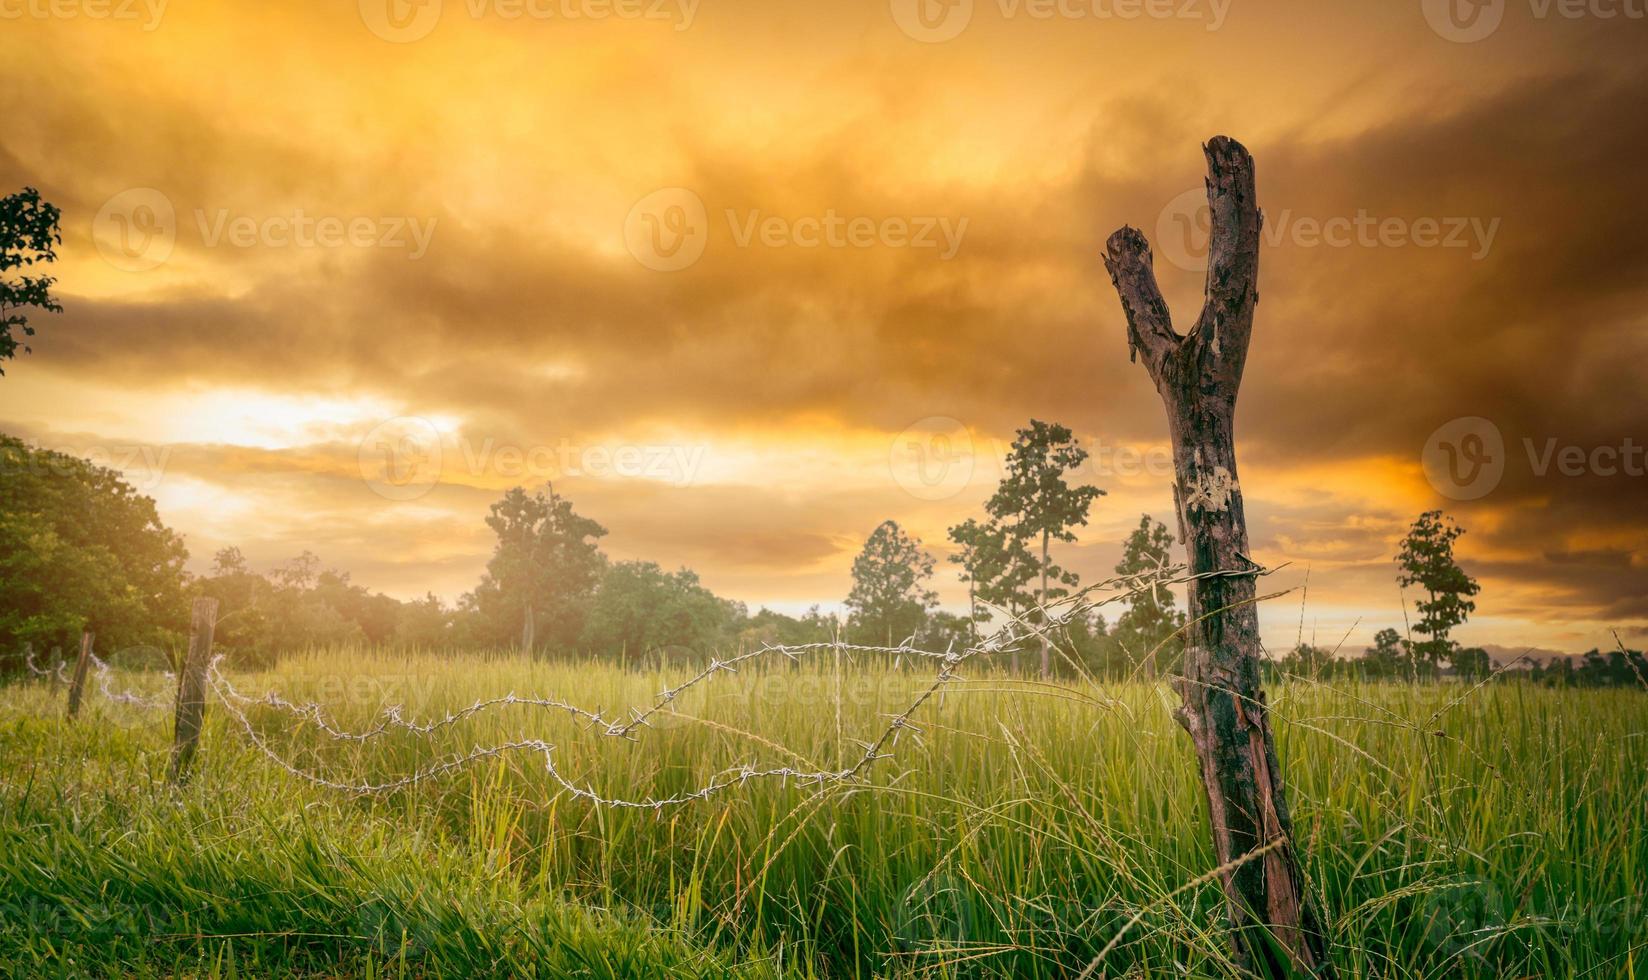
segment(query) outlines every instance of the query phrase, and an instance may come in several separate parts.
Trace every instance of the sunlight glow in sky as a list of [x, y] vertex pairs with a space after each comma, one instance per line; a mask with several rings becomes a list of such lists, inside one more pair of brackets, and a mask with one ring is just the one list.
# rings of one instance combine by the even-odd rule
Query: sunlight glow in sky
[[[1640, 21], [1535, 17], [1513, 4], [1495, 35], [1469, 44], [1439, 36], [1415, 3], [1233, 3], [1223, 19], [1038, 19], [985, 3], [951, 40], [911, 37], [884, 1], [815, 5], [729, 0], [673, 19], [503, 20], [448, 3], [425, 36], [375, 35], [368, 3], [167, 5], [159, 23], [28, 17], [5, 24], [0, 184], [36, 186], [65, 211], [58, 291], [65, 306], [0, 380], [0, 429], [122, 468], [186, 537], [196, 571], [229, 543], [266, 568], [309, 549], [374, 589], [452, 599], [473, 585], [490, 551], [485, 509], [509, 486], [550, 481], [609, 529], [608, 553], [692, 567], [720, 594], [789, 609], [841, 602], [853, 553], [881, 519], [899, 519], [943, 559], [946, 527], [980, 513], [1015, 428], [1036, 417], [1069, 424], [1096, 455], [1083, 477], [1109, 492], [1060, 560], [1089, 578], [1107, 574], [1141, 512], [1173, 524], [1162, 410], [1140, 366], [1129, 363], [1119, 308], [1098, 258], [1105, 236], [1125, 221], [1145, 230], [1178, 324], [1193, 320], [1202, 290], [1195, 208], [1203, 139], [1228, 132], [1254, 151], [1268, 228], [1258, 319], [1237, 428], [1254, 550], [1286, 587], [1311, 579], [1303, 630], [1356, 650], [1402, 619], [1392, 563], [1401, 530], [1424, 508], [1443, 506], [1469, 529], [1460, 556], [1485, 587], [1464, 642], [1584, 650], [1648, 623], [1648, 522], [1641, 479], [1539, 475], [1520, 456], [1523, 439], [1593, 448], [1648, 434], [1635, 376], [1644, 359], [1640, 108], [1648, 91]], [[1474, 500], [1440, 495], [1420, 462], [1435, 431], [1465, 416], [1492, 419], [1511, 454], [1501, 484]], [[1401, 243], [1324, 244], [1311, 229], [1363, 214], [1395, 223]], [[1285, 648], [1302, 629], [1297, 593], [1263, 611], [1267, 643]], [[1422, 228], [1456, 222], [1494, 238], [1424, 245]], [[818, 244], [816, 230], [838, 219], [869, 237]], [[965, 593], [941, 559], [940, 594], [954, 608]]]

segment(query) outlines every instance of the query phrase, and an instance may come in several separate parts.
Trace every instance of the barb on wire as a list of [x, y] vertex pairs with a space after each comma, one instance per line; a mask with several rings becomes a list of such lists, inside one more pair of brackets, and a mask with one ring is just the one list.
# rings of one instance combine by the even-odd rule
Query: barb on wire
[[[164, 707], [168, 702], [164, 696], [147, 697], [131, 691], [116, 691], [112, 689], [113, 671], [110, 665], [94, 653], [90, 653], [91, 665], [97, 674], [99, 690], [103, 697], [110, 702], [126, 704], [147, 709]], [[176, 675], [170, 671], [163, 671], [162, 676], [169, 687], [176, 685]]]
[[34, 649], [32, 644], [25, 644], [24, 650], [25, 654], [24, 661], [28, 670], [35, 675], [44, 677], [55, 676], [56, 680], [63, 683], [68, 683], [68, 678], [66, 673], [67, 662], [60, 658], [54, 665], [42, 668], [36, 662]]
[[[985, 658], [1066, 626], [1075, 617], [1148, 588], [1212, 577], [1267, 574], [1264, 569], [1154, 577], [1141, 586], [1137, 576], [1124, 576], [1095, 583], [1072, 594], [1035, 607], [1036, 621], [1003, 611], [1004, 623], [986, 638], [962, 650], [936, 653], [915, 648], [913, 638], [898, 646], [864, 646], [832, 642], [796, 645], [767, 645], [724, 661], [716, 658], [680, 684], [660, 691], [646, 708], [629, 708], [630, 721], [621, 724], [609, 721], [599, 710], [591, 711], [555, 699], [509, 695], [481, 700], [428, 723], [405, 720], [398, 706], [389, 708], [371, 727], [359, 732], [348, 732], [328, 721], [320, 705], [297, 705], [272, 692], [256, 698], [240, 693], [218, 668], [221, 657], [213, 659], [207, 674], [225, 709], [257, 750], [288, 774], [321, 787], [354, 795], [373, 795], [403, 789], [485, 759], [523, 750], [541, 753], [549, 779], [570, 795], [602, 807], [658, 810], [702, 800], [750, 781], [774, 779], [817, 785], [853, 782], [878, 762], [890, 758], [902, 733], [922, 734], [910, 719], [959, 675], [959, 668], [970, 659]], [[865, 750], [852, 765], [833, 770], [808, 771], [792, 767], [758, 768], [748, 763], [722, 771], [700, 787], [661, 798], [630, 799], [606, 796], [565, 776], [555, 762], [555, 744], [532, 738], [509, 741], [450, 756], [399, 778], [382, 782], [344, 783], [288, 763], [260, 734], [243, 709], [254, 706], [272, 707], [314, 725], [333, 739], [362, 742], [393, 729], [425, 736], [494, 707], [521, 703], [569, 713], [602, 735], [629, 739], [655, 714], [671, 706], [685, 691], [721, 673], [735, 673], [738, 666], [759, 657], [782, 654], [796, 660], [803, 654], [840, 650], [919, 656], [938, 661], [939, 671], [875, 738], [861, 743]], [[1097, 596], [1106, 590], [1118, 590], [1115, 595]]]

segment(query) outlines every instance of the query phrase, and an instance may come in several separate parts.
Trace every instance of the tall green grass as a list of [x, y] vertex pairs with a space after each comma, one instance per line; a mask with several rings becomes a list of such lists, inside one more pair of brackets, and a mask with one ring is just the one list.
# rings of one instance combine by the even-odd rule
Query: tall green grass
[[[0, 974], [127, 975], [1069, 977], [1113, 943], [1095, 976], [1232, 976], [1216, 884], [1192, 884], [1214, 865], [1195, 765], [1164, 686], [1038, 682], [975, 669], [922, 710], [888, 759], [856, 785], [755, 782], [701, 803], [660, 812], [599, 809], [559, 791], [534, 753], [508, 754], [398, 793], [357, 798], [313, 786], [272, 765], [212, 702], [195, 778], [181, 791], [164, 785], [169, 713], [110, 704], [93, 695], [80, 722], [62, 721], [61, 693], [34, 681], [0, 690]], [[1633, 977], [1648, 945], [1648, 696], [1641, 691], [1561, 692], [1508, 682], [1472, 688], [1297, 682], [1270, 692], [1297, 828], [1342, 974], [1354, 977]], [[687, 790], [743, 762], [817, 770], [847, 765], [931, 677], [920, 665], [839, 661], [827, 655], [805, 663], [751, 664], [694, 689], [633, 741], [604, 737], [562, 714], [519, 705], [490, 710], [426, 739], [397, 733], [364, 744], [334, 741], [268, 707], [247, 712], [272, 749], [296, 767], [345, 782], [389, 779], [475, 746], [534, 736], [554, 743], [561, 771], [607, 796], [642, 798]], [[325, 702], [338, 725], [363, 729], [390, 702], [424, 719], [503, 692], [553, 696], [616, 714], [688, 675], [688, 668], [627, 672], [599, 664], [395, 655], [352, 648], [290, 658], [268, 673], [230, 675], [243, 691]]]

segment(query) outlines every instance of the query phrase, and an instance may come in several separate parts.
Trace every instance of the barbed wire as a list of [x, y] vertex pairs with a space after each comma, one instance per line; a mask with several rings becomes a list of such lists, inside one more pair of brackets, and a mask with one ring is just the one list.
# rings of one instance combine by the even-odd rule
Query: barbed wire
[[[103, 697], [110, 702], [126, 704], [141, 708], [162, 708], [167, 706], [168, 700], [162, 695], [147, 697], [131, 691], [115, 691], [111, 689], [114, 672], [110, 665], [93, 653], [89, 653], [91, 665], [97, 674], [99, 690]], [[177, 676], [171, 671], [163, 671], [160, 676], [175, 689]]]
[[[256, 749], [286, 773], [317, 786], [354, 795], [372, 795], [404, 789], [480, 761], [524, 749], [541, 753], [549, 779], [570, 795], [603, 807], [657, 810], [698, 801], [753, 780], [778, 779], [816, 785], [851, 782], [880, 761], [890, 758], [905, 731], [918, 739], [922, 732], [910, 719], [959, 674], [959, 668], [969, 660], [997, 653], [1065, 626], [1076, 617], [1149, 588], [1207, 578], [1269, 574], [1255, 564], [1254, 569], [1179, 575], [1183, 565], [1161, 570], [1155, 576], [1133, 575], [1108, 579], [1017, 614], [999, 610], [1005, 622], [989, 636], [959, 651], [933, 652], [915, 646], [914, 637], [897, 646], [850, 644], [839, 640], [795, 645], [769, 644], [724, 661], [713, 657], [709, 664], [679, 684], [660, 691], [646, 708], [629, 708], [629, 722], [613, 722], [599, 709], [591, 711], [556, 699], [511, 694], [481, 700], [430, 722], [407, 721], [398, 705], [390, 707], [371, 727], [351, 733], [328, 721], [320, 704], [295, 704], [273, 691], [257, 698], [240, 693], [219, 669], [220, 656], [209, 665], [208, 678], [228, 713]], [[916, 656], [940, 662], [938, 673], [872, 740], [858, 742], [865, 750], [850, 767], [809, 771], [792, 767], [760, 768], [748, 763], [722, 771], [700, 787], [661, 798], [630, 799], [604, 795], [565, 776], [555, 762], [556, 745], [537, 738], [513, 740], [469, 750], [389, 781], [352, 783], [333, 779], [292, 764], [270, 745], [242, 709], [254, 706], [272, 707], [313, 725], [333, 740], [363, 742], [394, 729], [425, 736], [493, 708], [520, 704], [567, 712], [604, 736], [633, 740], [635, 732], [693, 687], [760, 657], [782, 655], [798, 661], [802, 655], [822, 652], [852, 652]], [[1118, 590], [1114, 595], [1097, 596], [1105, 590]]]
[[42, 668], [38, 666], [35, 660], [35, 653], [32, 645], [25, 644], [25, 664], [28, 670], [38, 676], [54, 676], [60, 682], [68, 682], [65, 673], [67, 662], [61, 659], [52, 667]]

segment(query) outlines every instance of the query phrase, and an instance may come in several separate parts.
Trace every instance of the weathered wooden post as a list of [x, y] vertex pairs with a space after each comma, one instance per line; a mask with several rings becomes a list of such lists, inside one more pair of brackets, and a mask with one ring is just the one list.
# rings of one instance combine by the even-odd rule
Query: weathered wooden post
[[89, 671], [93, 653], [94, 633], [88, 630], [83, 631], [80, 650], [71, 679], [68, 695], [67, 715], [70, 720], [76, 718], [82, 702], [85, 684]]
[[1260, 681], [1261, 650], [1255, 605], [1256, 590], [1234, 449], [1233, 418], [1256, 306], [1261, 217], [1256, 201], [1254, 164], [1246, 148], [1221, 135], [1204, 146], [1211, 225], [1204, 307], [1187, 336], [1177, 334], [1153, 273], [1151, 248], [1141, 231], [1124, 225], [1107, 242], [1106, 266], [1123, 305], [1131, 354], [1142, 360], [1166, 407], [1175, 464], [1174, 498], [1192, 575], [1210, 575], [1187, 584], [1189, 616], [1178, 716], [1194, 743], [1209, 805], [1210, 821], [1237, 957], [1246, 968], [1264, 977], [1331, 976], [1326, 940], [1305, 886]]
[[196, 598], [192, 604], [190, 640], [184, 664], [180, 672], [176, 704], [174, 738], [169, 778], [173, 783], [180, 784], [187, 780], [189, 767], [196, 753], [204, 715], [207, 678], [218, 602], [213, 598]]

